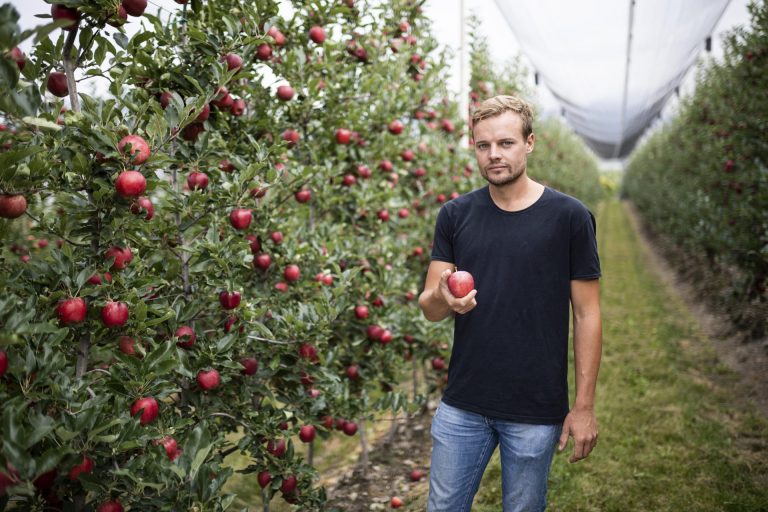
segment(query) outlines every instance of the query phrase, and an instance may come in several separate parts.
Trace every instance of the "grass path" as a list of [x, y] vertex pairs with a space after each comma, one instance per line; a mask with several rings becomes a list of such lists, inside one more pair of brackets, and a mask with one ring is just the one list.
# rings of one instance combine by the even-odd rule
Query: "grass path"
[[[598, 213], [598, 239], [603, 268], [602, 299], [604, 330], [604, 348], [598, 388], [597, 407], [601, 442], [588, 460], [572, 465], [566, 462], [572, 448], [556, 457], [550, 480], [549, 511], [768, 511], [768, 422], [741, 400], [738, 378], [718, 362], [710, 342], [700, 331], [683, 303], [653, 274], [647, 249], [638, 239], [625, 209], [617, 200], [605, 203]], [[483, 512], [500, 510], [499, 462], [495, 457], [488, 469], [473, 509]]]

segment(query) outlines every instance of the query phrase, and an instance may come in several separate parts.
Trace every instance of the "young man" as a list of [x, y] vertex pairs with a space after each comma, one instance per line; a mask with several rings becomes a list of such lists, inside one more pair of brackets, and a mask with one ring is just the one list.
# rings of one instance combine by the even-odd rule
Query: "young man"
[[[446, 390], [432, 422], [432, 454], [428, 511], [433, 512], [469, 512], [486, 465], [497, 445], [501, 448], [503, 512], [545, 510], [547, 478], [556, 445], [562, 452], [571, 436], [575, 441], [571, 463], [586, 458], [596, 445], [598, 433], [594, 409], [594, 397], [601, 352], [601, 321], [599, 299], [600, 266], [597, 251], [594, 216], [578, 200], [532, 181], [526, 173], [527, 156], [534, 148], [531, 106], [513, 96], [497, 96], [483, 102], [473, 115], [473, 131], [476, 157], [481, 174], [490, 184], [445, 204], [438, 215], [431, 261], [419, 303], [426, 319], [437, 322], [451, 316], [455, 318], [454, 342]], [[576, 398], [569, 411], [567, 378], [569, 302], [573, 310]], [[453, 297], [446, 282], [454, 269], [469, 271], [474, 277], [475, 289], [462, 299]]]

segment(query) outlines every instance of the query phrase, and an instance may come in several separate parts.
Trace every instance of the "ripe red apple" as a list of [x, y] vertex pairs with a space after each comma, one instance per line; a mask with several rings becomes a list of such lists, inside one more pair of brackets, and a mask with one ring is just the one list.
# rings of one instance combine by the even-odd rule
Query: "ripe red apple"
[[145, 177], [140, 172], [129, 170], [120, 173], [115, 183], [115, 188], [118, 195], [125, 198], [136, 197], [144, 193], [147, 185]]
[[417, 167], [419, 168], [414, 169], [413, 173], [417, 178], [424, 177], [427, 173], [426, 169], [422, 167]]
[[106, 20], [108, 24], [114, 27], [118, 28], [124, 24], [127, 20], [128, 14], [124, 6], [122, 4], [118, 5], [116, 10], [112, 11], [108, 19]]
[[451, 294], [458, 298], [464, 297], [474, 289], [474, 281], [473, 277], [469, 272], [463, 271], [457, 271], [450, 275], [447, 282]]
[[195, 119], [196, 123], [202, 123], [206, 121], [210, 116], [211, 109], [209, 104], [205, 104], [201, 109], [200, 113], [199, 114]]
[[160, 95], [158, 99], [162, 109], [166, 109], [170, 104], [172, 100], [173, 96], [171, 92], [167, 91], [163, 91]]
[[398, 135], [402, 133], [404, 127], [402, 122], [398, 120], [394, 120], [389, 123], [388, 128], [389, 132], [394, 135]]
[[351, 174], [347, 174], [343, 176], [342, 180], [342, 184], [347, 187], [354, 186], [352, 185], [356, 184], [357, 180], [355, 176]]
[[379, 168], [383, 171], [388, 173], [393, 171], [393, 165], [391, 161], [387, 159], [383, 160], [379, 163]]
[[390, 220], [390, 215], [388, 211], [386, 210], [381, 210], [377, 213], [377, 217], [383, 222], [386, 222]]
[[289, 288], [287, 283], [283, 281], [279, 282], [275, 284], [275, 289], [281, 292], [287, 292]]
[[402, 151], [400, 155], [403, 160], [407, 162], [413, 161], [414, 157], [414, 153], [411, 149], [407, 149], [403, 151]]
[[305, 425], [300, 428], [299, 436], [301, 441], [305, 443], [310, 443], [315, 439], [316, 435], [316, 428], [312, 425]]
[[17, 66], [20, 71], [23, 71], [26, 63], [26, 58], [24, 54], [18, 47], [15, 47], [9, 51], [7, 55], [9, 58], [17, 63]]
[[289, 282], [293, 282], [297, 281], [300, 277], [300, 268], [296, 264], [292, 264], [285, 267], [283, 274], [284, 278]]
[[282, 133], [281, 138], [288, 143], [286, 147], [290, 148], [294, 147], [300, 140], [300, 135], [298, 131], [291, 129], [287, 129]]
[[309, 36], [312, 41], [317, 44], [323, 44], [326, 38], [326, 34], [324, 29], [320, 26], [313, 26], [309, 31]]
[[297, 202], [302, 203], [306, 203], [310, 201], [311, 197], [311, 190], [307, 189], [303, 189], [298, 191], [295, 193], [295, 198]]
[[118, 344], [119, 350], [123, 353], [127, 355], [136, 355], [135, 346], [135, 341], [132, 337], [126, 336], [121, 336], [118, 340]]
[[431, 360], [431, 365], [434, 371], [440, 371], [444, 369], [445, 367], [445, 362], [443, 358], [441, 357], [436, 357]]
[[271, 256], [265, 253], [260, 253], [255, 256], [254, 261], [254, 265], [262, 270], [267, 270], [271, 263]]
[[85, 301], [80, 296], [61, 301], [58, 305], [56, 311], [58, 317], [61, 323], [65, 325], [79, 323], [85, 319], [87, 310]]
[[258, 46], [256, 55], [258, 59], [264, 61], [268, 61], [272, 56], [272, 48], [268, 43], [263, 43]]
[[284, 478], [282, 483], [280, 489], [282, 493], [288, 495], [292, 493], [296, 490], [297, 484], [297, 479], [295, 475], [291, 475], [285, 478]]
[[265, 488], [267, 486], [271, 483], [272, 476], [271, 476], [270, 472], [265, 470], [258, 473], [257, 478], [258, 483], [261, 488]]
[[189, 326], [181, 326], [175, 331], [174, 336], [178, 339], [177, 346], [181, 348], [190, 348], [194, 345], [196, 338], [196, 334], [194, 330]]
[[159, 413], [159, 407], [157, 401], [152, 397], [143, 397], [136, 400], [132, 405], [130, 411], [131, 417], [135, 417], [141, 410], [140, 423], [141, 425], [145, 425], [154, 421], [157, 417]]
[[0, 194], [0, 218], [13, 219], [20, 217], [26, 211], [27, 205], [26, 199], [23, 195], [19, 194], [14, 195], [10, 194]]
[[58, 468], [53, 469], [37, 476], [33, 482], [33, 484], [37, 489], [42, 490], [47, 490], [52, 488], [54, 484], [55, 480], [58, 475]]
[[266, 448], [269, 453], [276, 457], [282, 457], [285, 453], [287, 448], [284, 440], [280, 439], [278, 440], [270, 440], [267, 444]]
[[221, 382], [220, 375], [218, 371], [213, 369], [207, 371], [201, 370], [197, 373], [196, 380], [201, 389], [206, 390], [210, 390], [215, 388], [219, 386]]
[[414, 482], [420, 481], [423, 477], [424, 476], [422, 472], [417, 469], [413, 469], [415, 470], [412, 470], [409, 476], [411, 481]]
[[219, 162], [218, 167], [221, 171], [230, 173], [234, 171], [236, 169], [235, 168], [234, 164], [227, 159], [224, 159]]
[[[123, 507], [119, 501], [115, 500], [112, 500], [101, 503], [96, 512], [122, 512], [124, 511]], [[126, 1], [127, 0], [123, 0], [125, 4]]]
[[129, 147], [128, 151], [133, 158], [131, 159], [131, 163], [138, 165], [142, 164], [147, 161], [151, 154], [149, 146], [145, 139], [137, 135], [129, 135], [122, 138], [118, 143], [117, 148], [119, 152], [125, 154], [126, 150], [125, 149], [127, 145]]
[[105, 256], [107, 259], [114, 258], [111, 269], [118, 270], [122, 270], [129, 264], [133, 257], [131, 249], [127, 247], [123, 248], [117, 246], [113, 246], [105, 252]]
[[232, 114], [237, 117], [242, 116], [245, 111], [246, 105], [245, 101], [241, 98], [239, 98], [234, 100], [233, 104], [230, 110]]
[[228, 71], [236, 70], [239, 71], [243, 68], [243, 59], [238, 55], [233, 53], [229, 53], [222, 57], [222, 61], [226, 62]]
[[252, 219], [252, 211], [248, 209], [237, 208], [232, 210], [230, 214], [230, 222], [233, 227], [238, 230], [242, 230], [247, 228], [250, 224]]
[[368, 318], [369, 314], [369, 310], [367, 306], [361, 305], [359, 305], [354, 308], [354, 311], [356, 318], [360, 319], [364, 319]]
[[358, 429], [358, 425], [354, 422], [349, 421], [345, 422], [342, 428], [343, 432], [348, 436], [352, 436], [356, 434]]
[[352, 380], [357, 380], [359, 377], [359, 367], [356, 365], [351, 365], [346, 368], [345, 372], [347, 377]]
[[8, 358], [7, 354], [4, 350], [0, 350], [0, 378], [4, 375], [7, 370], [8, 364]]
[[391, 342], [393, 338], [392, 332], [387, 329], [384, 329], [381, 334], [379, 338], [379, 342], [382, 344], [387, 344]]
[[126, 13], [132, 16], [136, 17], [141, 16], [144, 12], [147, 6], [147, 0], [122, 0], [122, 5], [125, 9]]
[[241, 296], [240, 292], [234, 291], [235, 292], [222, 291], [219, 295], [219, 299], [220, 303], [224, 308], [229, 310], [234, 309], [239, 306], [241, 300]]
[[395, 496], [391, 498], [390, 503], [391, 508], [398, 508], [402, 507], [403, 503], [403, 502], [400, 498]]
[[[102, 284], [102, 280], [100, 276], [98, 274], [94, 274], [89, 278], [87, 282], [94, 285], [100, 285]], [[104, 275], [104, 281], [110, 283], [112, 282], [112, 277], [110, 273], [106, 272], [102, 275]]]
[[282, 85], [277, 88], [277, 96], [280, 100], [284, 101], [288, 101], [292, 99], [294, 95], [294, 90], [291, 86], [287, 85]]
[[66, 76], [63, 72], [54, 71], [49, 74], [46, 85], [47, 84], [48, 91], [55, 96], [60, 97], [65, 97], [69, 94]]
[[350, 130], [343, 128], [338, 128], [335, 132], [335, 138], [337, 143], [344, 145], [349, 144], [352, 134]]
[[138, 215], [143, 212], [147, 212], [144, 218], [147, 222], [152, 219], [154, 215], [154, 210], [153, 205], [150, 199], [142, 196], [132, 203], [130, 210], [134, 215]]
[[[198, 138], [200, 134], [204, 132], [205, 130], [204, 124], [199, 122], [194, 122], [184, 127], [181, 133], [181, 137], [186, 141], [194, 143]], [[229, 108], [230, 103], [226, 108]]]
[[69, 24], [66, 25], [61, 29], [70, 31], [76, 29], [78, 25], [80, 17], [80, 13], [75, 9], [59, 4], [53, 4], [51, 7], [51, 13], [53, 21], [64, 20], [70, 20]]
[[270, 239], [277, 245], [281, 244], [284, 239], [284, 235], [279, 231], [275, 231], [270, 234]]
[[408, 217], [410, 213], [408, 209], [406, 208], [402, 208], [398, 210], [398, 217], [404, 219]]
[[277, 46], [282, 47], [285, 43], [285, 36], [275, 26], [271, 26], [267, 32], [267, 35], [271, 36], [274, 40]]
[[369, 178], [372, 174], [371, 169], [364, 165], [359, 165], [356, 170], [357, 174], [362, 178], [365, 179]]
[[368, 326], [366, 330], [366, 334], [369, 340], [374, 341], [379, 341], [384, 331], [384, 330], [381, 326], [374, 324]]
[[129, 317], [129, 310], [127, 305], [122, 302], [110, 301], [101, 309], [101, 319], [105, 326], [109, 328], [120, 327], [126, 324]]
[[170, 461], [174, 461], [181, 453], [178, 448], [178, 443], [172, 436], [166, 436], [161, 439], [153, 442], [154, 445], [162, 444], [165, 450], [167, 456]]
[[243, 370], [240, 371], [244, 375], [250, 376], [255, 374], [258, 370], [258, 359], [251, 357], [245, 357], [240, 360], [240, 364], [243, 366]]
[[311, 344], [307, 343], [303, 343], [299, 348], [299, 354], [301, 358], [306, 359], [310, 361], [317, 361], [317, 348]]
[[454, 132], [455, 128], [453, 122], [447, 119], [443, 119], [441, 122], [441, 127], [446, 133], [450, 133]]
[[78, 481], [80, 474], [86, 473], [87, 474], [93, 471], [94, 464], [94, 460], [84, 455], [82, 462], [72, 467], [68, 473], [69, 480], [74, 481]]
[[203, 190], [208, 187], [209, 180], [208, 176], [204, 173], [195, 171], [189, 174], [187, 178], [187, 184], [190, 190]]

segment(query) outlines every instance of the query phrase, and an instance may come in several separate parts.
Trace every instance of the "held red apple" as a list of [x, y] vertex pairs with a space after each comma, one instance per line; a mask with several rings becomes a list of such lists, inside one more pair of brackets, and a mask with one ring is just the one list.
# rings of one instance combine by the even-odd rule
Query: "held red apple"
[[277, 88], [277, 96], [280, 100], [284, 101], [288, 101], [292, 99], [294, 95], [294, 90], [291, 86], [287, 85], [282, 85]]
[[137, 135], [129, 135], [122, 138], [118, 143], [117, 148], [120, 153], [125, 154], [126, 150], [125, 149], [127, 145], [129, 147], [128, 151], [132, 157], [131, 163], [138, 165], [142, 164], [147, 161], [151, 154], [149, 146], [145, 139]]
[[311, 443], [315, 439], [316, 435], [316, 428], [312, 425], [305, 425], [300, 428], [299, 437], [302, 442], [307, 443]]
[[247, 228], [250, 224], [252, 219], [252, 211], [248, 209], [237, 208], [232, 210], [230, 214], [230, 222], [233, 227], [238, 230], [242, 230]]
[[87, 310], [85, 302], [81, 297], [75, 297], [63, 301], [59, 303], [56, 309], [57, 316], [62, 324], [66, 325], [78, 323], [82, 322], [85, 319]]
[[261, 488], [265, 488], [267, 486], [271, 483], [272, 476], [271, 476], [270, 472], [265, 470], [258, 473], [257, 478], [258, 483]]
[[70, 20], [70, 23], [61, 28], [69, 31], [77, 29], [80, 17], [80, 13], [75, 9], [59, 4], [53, 4], [51, 7], [51, 14], [54, 21], [63, 20]]
[[312, 41], [317, 44], [323, 44], [326, 38], [326, 34], [322, 26], [313, 26], [309, 31], [309, 36]]
[[4, 350], [0, 350], [0, 378], [4, 375], [7, 370], [8, 364], [8, 358], [7, 354]]
[[129, 310], [127, 305], [122, 302], [110, 301], [101, 309], [101, 318], [104, 325], [109, 328], [120, 327], [126, 324], [129, 317]]
[[457, 271], [450, 275], [447, 282], [451, 294], [458, 298], [463, 298], [474, 289], [474, 281], [473, 277], [469, 272], [463, 271]]
[[116, 246], [112, 246], [105, 254], [106, 259], [114, 258], [111, 269], [118, 270], [122, 270], [129, 264], [133, 257], [131, 249], [127, 247], [123, 248]]
[[335, 138], [337, 143], [344, 145], [348, 144], [351, 140], [352, 132], [349, 130], [344, 128], [340, 128], [335, 131]]
[[201, 370], [197, 373], [196, 380], [201, 389], [205, 390], [209, 390], [214, 389], [220, 385], [221, 381], [219, 371], [212, 369], [207, 371]]
[[147, 186], [146, 179], [140, 172], [128, 170], [120, 173], [115, 183], [116, 192], [122, 197], [126, 198], [130, 198], [139, 196], [145, 192]]
[[141, 425], [145, 425], [151, 423], [156, 419], [159, 413], [159, 407], [157, 401], [152, 397], [143, 397], [138, 399], [132, 404], [130, 412], [131, 416], [134, 417], [141, 411], [140, 422]]
[[190, 348], [194, 345], [196, 338], [196, 334], [194, 330], [189, 326], [181, 326], [175, 331], [174, 336], [178, 339], [177, 346], [184, 349]]
[[65, 97], [69, 94], [66, 76], [63, 72], [54, 71], [49, 74], [46, 85], [49, 92], [55, 96], [60, 97]]
[[251, 357], [241, 358], [240, 363], [243, 366], [243, 370], [241, 370], [241, 374], [249, 376], [254, 375], [258, 370], [258, 359]]
[[111, 500], [102, 503], [98, 508], [96, 512], [123, 512], [124, 510], [120, 502], [116, 500]]
[[284, 270], [283, 276], [288, 282], [293, 282], [297, 281], [300, 277], [300, 269], [296, 264], [292, 264], [287, 266]]
[[13, 219], [20, 217], [26, 211], [27, 205], [26, 199], [23, 195], [17, 194], [16, 195], [10, 194], [0, 194], [0, 218]]
[[220, 303], [225, 309], [229, 310], [234, 309], [238, 307], [241, 301], [241, 296], [240, 292], [234, 291], [235, 292], [222, 291], [219, 295], [219, 299]]
[[136, 17], [141, 16], [144, 12], [147, 6], [148, 0], [122, 0], [122, 5], [125, 9], [127, 14]]
[[398, 120], [394, 120], [389, 123], [388, 128], [389, 132], [394, 135], [398, 135], [402, 133], [404, 127], [402, 122]]

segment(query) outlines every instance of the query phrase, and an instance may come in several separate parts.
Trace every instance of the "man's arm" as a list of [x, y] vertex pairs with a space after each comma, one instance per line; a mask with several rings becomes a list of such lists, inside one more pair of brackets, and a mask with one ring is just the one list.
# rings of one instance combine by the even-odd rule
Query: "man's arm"
[[573, 456], [568, 460], [572, 463], [586, 458], [596, 445], [598, 437], [598, 428], [594, 410], [595, 392], [602, 347], [602, 332], [599, 293], [599, 280], [571, 280], [571, 299], [573, 311], [576, 398], [573, 407], [565, 419], [558, 449], [561, 451], [565, 449], [569, 436], [574, 438], [575, 443]]
[[437, 322], [443, 320], [453, 312], [464, 314], [476, 306], [475, 296], [477, 291], [473, 290], [466, 296], [460, 299], [454, 297], [450, 292], [447, 285], [447, 281], [454, 268], [454, 264], [435, 260], [430, 263], [425, 282], [424, 290], [419, 297], [419, 305], [425, 317], [432, 322]]

